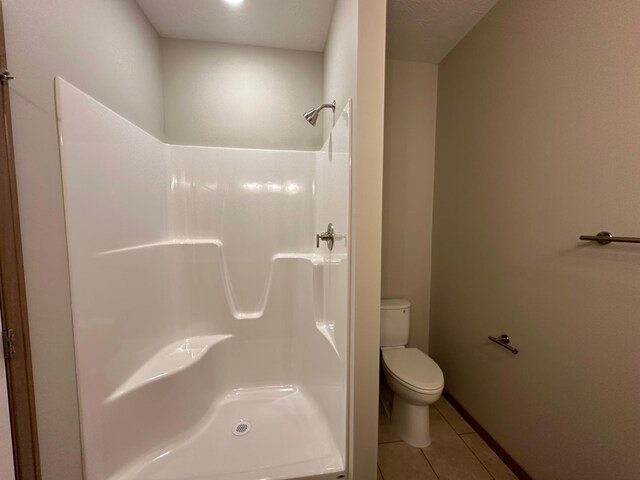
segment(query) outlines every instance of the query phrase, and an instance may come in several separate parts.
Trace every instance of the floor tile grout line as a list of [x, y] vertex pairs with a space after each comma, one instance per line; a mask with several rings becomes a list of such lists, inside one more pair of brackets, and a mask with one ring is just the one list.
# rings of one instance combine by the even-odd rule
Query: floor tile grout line
[[434, 403], [433, 406], [437, 411], [440, 415], [456, 434], [459, 435], [451, 423], [444, 414], [445, 413], [441, 412], [439, 408]]
[[[480, 435], [476, 431], [472, 429], [472, 432], [458, 433], [453, 426], [448, 420], [444, 414], [442, 413], [438, 407], [435, 407], [445, 421], [453, 430], [460, 438], [467, 448], [473, 454], [475, 458], [477, 458], [480, 463], [487, 472], [491, 478], [495, 480], [495, 478], [488, 469], [479, 457], [475, 453], [466, 443], [462, 437], [464, 435]], [[447, 402], [453, 409], [453, 406], [447, 401]], [[511, 471], [508, 466], [506, 467]], [[490, 450], [493, 452], [493, 449]]]
[[400, 439], [398, 440], [393, 440], [378, 442], [378, 445], [383, 445], [393, 443], [400, 443], [403, 441]]
[[[434, 403], [435, 408], [452, 430], [459, 438], [464, 445], [478, 461], [482, 467], [488, 474], [491, 479], [495, 480], [491, 473], [481, 460], [462, 438], [462, 434], [458, 433], [452, 424]], [[477, 434], [474, 429], [474, 431], [464, 433], [464, 435]], [[429, 463], [431, 465], [425, 453], [420, 449], [423, 454]], [[437, 472], [432, 468], [437, 476]], [[446, 399], [444, 400], [451, 406]]]
[[382, 480], [384, 480], [384, 476], [382, 472], [379, 464], [377, 464], [377, 470]]
[[419, 450], [422, 454], [426, 461], [429, 466], [438, 480], [440, 480], [440, 477], [433, 466], [429, 460], [427, 456], [422, 448], [419, 448]]
[[[457, 432], [457, 431], [453, 425], [434, 403], [434, 404], [433, 404], [435, 408], [445, 421], [452, 429], [458, 436], [463, 435]], [[463, 434], [466, 434], [477, 433], [472, 428], [472, 432], [466, 432]], [[447, 404], [453, 408], [453, 407], [449, 402], [444, 399], [447, 403]], [[470, 425], [469, 428], [471, 428]]]
[[[469, 446], [461, 437], [461, 435], [458, 435], [460, 439], [465, 446], [478, 461], [487, 472], [489, 476], [491, 479], [495, 479], [495, 478], [488, 469], [487, 467], [484, 463]], [[477, 436], [477, 434], [475, 431], [474, 434], [475, 432]]]

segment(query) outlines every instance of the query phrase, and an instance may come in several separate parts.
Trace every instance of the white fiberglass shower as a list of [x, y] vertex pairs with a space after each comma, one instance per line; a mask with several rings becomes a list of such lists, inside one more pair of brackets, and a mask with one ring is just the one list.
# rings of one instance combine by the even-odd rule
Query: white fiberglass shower
[[[166, 145], [63, 80], [57, 78], [56, 89], [72, 298], [73, 320], [85, 475], [88, 480], [244, 480], [306, 478], [343, 478], [347, 462], [347, 408], [349, 307], [350, 150], [350, 105], [335, 114], [335, 126], [323, 149], [317, 152], [262, 150]], [[338, 234], [332, 251], [324, 241], [316, 249], [316, 234], [325, 231], [331, 222]]]

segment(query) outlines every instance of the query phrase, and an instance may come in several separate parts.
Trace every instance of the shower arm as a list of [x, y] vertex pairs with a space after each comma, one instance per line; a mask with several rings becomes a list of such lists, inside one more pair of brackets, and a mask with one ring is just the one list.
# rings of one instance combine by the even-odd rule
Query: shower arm
[[331, 109], [335, 114], [335, 109], [336, 103], [334, 99], [333, 103], [329, 104], [325, 103], [305, 113], [303, 116], [312, 126], [315, 126], [319, 115], [322, 110], [326, 108]]
[[335, 111], [336, 102], [334, 100], [333, 103], [328, 104], [328, 103], [323, 104], [318, 107], [317, 108], [318, 111], [323, 110], [321, 109], [329, 108]]

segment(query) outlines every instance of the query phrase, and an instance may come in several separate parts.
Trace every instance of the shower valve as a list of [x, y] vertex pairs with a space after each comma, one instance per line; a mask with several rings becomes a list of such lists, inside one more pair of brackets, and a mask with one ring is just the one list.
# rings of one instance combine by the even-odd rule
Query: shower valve
[[334, 225], [330, 222], [327, 227], [327, 231], [322, 233], [316, 234], [316, 248], [320, 248], [320, 241], [327, 241], [327, 246], [330, 251], [333, 249], [335, 239], [346, 238], [346, 235], [336, 233]]

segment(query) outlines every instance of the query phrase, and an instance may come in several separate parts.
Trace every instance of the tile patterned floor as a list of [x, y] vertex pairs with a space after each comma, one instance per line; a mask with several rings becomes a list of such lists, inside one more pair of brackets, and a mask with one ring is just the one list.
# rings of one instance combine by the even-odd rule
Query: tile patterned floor
[[403, 442], [393, 433], [389, 419], [381, 406], [379, 420], [378, 480], [513, 480], [518, 479], [484, 441], [445, 399], [443, 397], [430, 408], [430, 415], [432, 442], [430, 446], [422, 449], [412, 447]]

